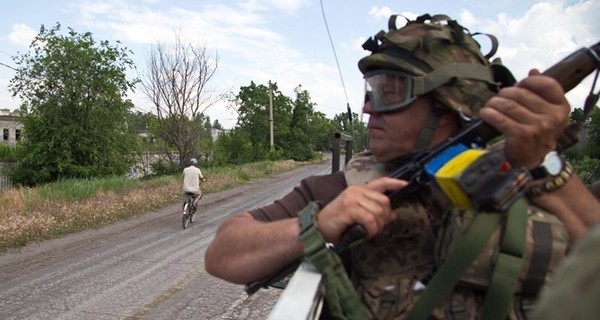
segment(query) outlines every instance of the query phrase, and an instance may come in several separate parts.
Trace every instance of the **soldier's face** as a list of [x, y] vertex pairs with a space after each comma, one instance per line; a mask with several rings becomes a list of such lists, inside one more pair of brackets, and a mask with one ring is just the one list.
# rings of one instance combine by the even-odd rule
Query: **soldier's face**
[[[369, 114], [368, 129], [370, 136], [370, 149], [373, 154], [379, 161], [386, 162], [390, 161], [400, 156], [411, 153], [426, 121], [432, 101], [429, 95], [419, 96], [419, 97], [404, 109], [392, 112], [388, 112], [382, 113], [373, 111], [370, 101], [366, 101], [363, 107], [363, 112]], [[430, 145], [434, 145], [449, 137], [454, 132], [457, 130], [458, 123], [454, 114], [449, 114], [441, 119], [438, 127], [434, 133]], [[447, 119], [450, 115], [453, 119]]]

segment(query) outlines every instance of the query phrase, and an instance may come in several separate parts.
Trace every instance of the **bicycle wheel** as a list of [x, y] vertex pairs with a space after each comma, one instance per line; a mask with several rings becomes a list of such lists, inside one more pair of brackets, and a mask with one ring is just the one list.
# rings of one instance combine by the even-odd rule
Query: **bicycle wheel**
[[183, 228], [185, 229], [188, 227], [190, 219], [189, 218], [189, 214], [191, 210], [190, 206], [190, 202], [186, 202], [183, 208], [182, 220]]
[[192, 223], [194, 222], [197, 211], [198, 208], [195, 208], [197, 209], [191, 211], [190, 216], [190, 222]]
[[192, 211], [192, 215], [191, 215], [190, 219], [191, 223], [192, 221], [193, 223], [196, 218], [196, 214], [198, 211], [198, 205], [200, 204], [200, 200], [204, 194], [200, 194], [200, 196], [197, 201], [198, 202], [196, 206], [195, 210]]

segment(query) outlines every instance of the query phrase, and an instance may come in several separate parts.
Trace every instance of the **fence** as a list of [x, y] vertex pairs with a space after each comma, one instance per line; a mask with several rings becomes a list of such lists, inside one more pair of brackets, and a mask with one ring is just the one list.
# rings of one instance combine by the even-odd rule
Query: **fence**
[[13, 188], [13, 183], [11, 179], [9, 177], [4, 175], [3, 172], [4, 168], [6, 168], [15, 165], [11, 163], [0, 162], [0, 191], [1, 191]]

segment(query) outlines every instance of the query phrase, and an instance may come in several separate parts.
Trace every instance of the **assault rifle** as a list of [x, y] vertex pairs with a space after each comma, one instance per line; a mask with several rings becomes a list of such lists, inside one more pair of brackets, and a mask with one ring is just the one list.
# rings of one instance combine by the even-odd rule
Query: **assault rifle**
[[[412, 161], [396, 169], [391, 173], [389, 177], [408, 181], [407, 185], [401, 189], [387, 194], [391, 201], [393, 208], [402, 199], [431, 180], [425, 169], [426, 165], [448, 149], [460, 144], [474, 148], [481, 148], [500, 135], [501, 133], [481, 119], [476, 119], [443, 142], [428, 150], [422, 151], [414, 157]], [[559, 82], [565, 93], [576, 87], [585, 78], [595, 70], [600, 70], [600, 42], [590, 47], [577, 50], [544, 72], [543, 75], [550, 76]], [[246, 285], [246, 293], [251, 294], [273, 282], [280, 280], [299, 265], [300, 261], [296, 261], [277, 273], [258, 281]], [[558, 142], [559, 149], [563, 150], [576, 143], [580, 122], [566, 128]], [[340, 245], [342, 248], [363, 236], [365, 232], [362, 226], [354, 225], [344, 232]], [[591, 110], [599, 98], [599, 94], [593, 94], [592, 90], [585, 103], [584, 112], [584, 118]], [[501, 191], [498, 195], [487, 200], [492, 203], [482, 205], [492, 205], [499, 199], [508, 196]], [[508, 192], [515, 192], [513, 189]]]

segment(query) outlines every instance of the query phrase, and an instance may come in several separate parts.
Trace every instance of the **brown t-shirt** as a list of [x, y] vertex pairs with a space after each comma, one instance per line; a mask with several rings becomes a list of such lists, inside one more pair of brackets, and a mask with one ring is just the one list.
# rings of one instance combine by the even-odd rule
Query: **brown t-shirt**
[[280, 199], [269, 205], [249, 211], [252, 216], [257, 220], [262, 221], [271, 221], [289, 218], [297, 217], [297, 213], [307, 205], [310, 201], [319, 201], [323, 206], [329, 203], [347, 187], [344, 172], [339, 171], [332, 174], [313, 176], [304, 179], [289, 193]]

